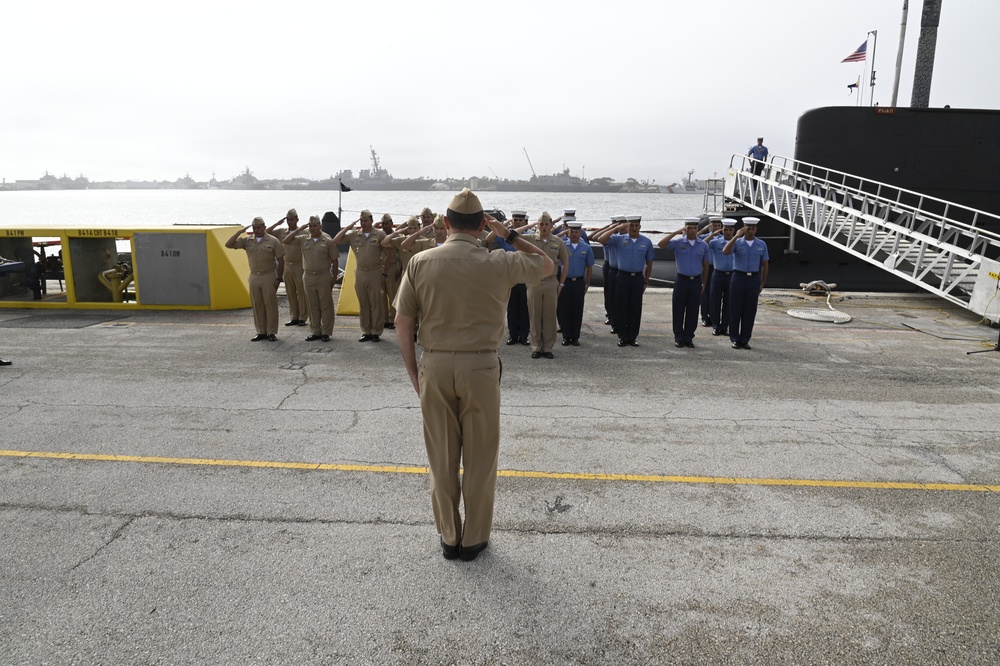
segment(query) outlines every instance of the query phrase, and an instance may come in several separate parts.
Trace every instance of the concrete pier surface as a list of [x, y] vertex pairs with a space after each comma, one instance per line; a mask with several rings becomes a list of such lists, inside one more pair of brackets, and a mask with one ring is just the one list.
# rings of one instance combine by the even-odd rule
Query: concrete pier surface
[[[618, 348], [604, 323], [598, 289], [589, 293], [581, 347], [555, 347], [555, 360], [530, 360], [527, 346], [503, 347], [502, 442], [495, 527], [488, 550], [472, 563], [443, 560], [432, 520], [418, 400], [405, 376], [393, 331], [379, 343], [358, 343], [357, 317], [338, 317], [332, 343], [306, 342], [307, 328], [281, 328], [278, 343], [248, 341], [254, 332], [250, 312], [0, 310], [0, 356], [15, 363], [0, 371], [0, 663], [462, 664], [855, 663], [998, 664], [1000, 653], [1000, 353], [965, 354], [994, 346], [998, 332], [937, 298], [912, 295], [838, 294], [833, 305], [855, 319], [843, 325], [794, 319], [784, 312], [809, 300], [794, 291], [764, 291], [750, 352], [699, 327], [694, 349], [675, 349], [670, 324], [670, 289], [647, 292], [639, 348]], [[804, 304], [825, 310], [824, 299]]]

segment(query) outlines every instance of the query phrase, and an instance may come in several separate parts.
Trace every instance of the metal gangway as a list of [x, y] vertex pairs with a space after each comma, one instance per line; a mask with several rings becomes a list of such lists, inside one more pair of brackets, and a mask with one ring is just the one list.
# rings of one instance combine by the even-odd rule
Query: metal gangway
[[984, 262], [993, 274], [1000, 259], [1000, 234], [983, 229], [987, 225], [1000, 229], [999, 216], [883, 183], [777, 155], [764, 163], [739, 155], [733, 155], [726, 179], [726, 199], [790, 225], [792, 249], [796, 229], [821, 239], [856, 257], [875, 265], [909, 282], [978, 314], [985, 314], [973, 293]]

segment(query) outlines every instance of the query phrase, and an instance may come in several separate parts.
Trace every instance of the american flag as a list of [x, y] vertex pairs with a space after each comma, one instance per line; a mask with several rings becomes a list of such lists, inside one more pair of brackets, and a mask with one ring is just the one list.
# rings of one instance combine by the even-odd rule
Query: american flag
[[867, 39], [863, 44], [858, 47], [853, 53], [841, 61], [842, 63], [849, 62], [861, 62], [866, 60]]

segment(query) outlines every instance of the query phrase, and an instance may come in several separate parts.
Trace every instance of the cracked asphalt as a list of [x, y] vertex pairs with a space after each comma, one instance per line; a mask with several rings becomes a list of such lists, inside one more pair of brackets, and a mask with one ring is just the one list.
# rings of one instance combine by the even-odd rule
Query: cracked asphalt
[[[749, 353], [699, 328], [693, 351], [672, 346], [669, 290], [653, 289], [645, 297], [640, 348], [618, 349], [603, 322], [598, 291], [590, 293], [580, 348], [555, 347], [556, 360], [531, 360], [525, 347], [504, 347], [501, 470], [561, 474], [555, 478], [501, 476], [491, 547], [474, 563], [444, 561], [434, 532], [426, 475], [371, 468], [425, 466], [420, 412], [390, 331], [379, 344], [359, 344], [356, 317], [338, 317], [332, 343], [306, 343], [304, 328], [281, 328], [278, 343], [253, 343], [250, 312], [88, 312], [85, 326], [73, 327], [75, 312], [0, 309], [0, 356], [15, 361], [0, 374], [0, 664], [368, 663], [373, 664], [845, 663], [1000, 664], [1000, 383], [1000, 353], [965, 354], [995, 345], [997, 331], [938, 299], [910, 294], [840, 294], [833, 304], [855, 320], [840, 326], [788, 317], [785, 309], [826, 305], [790, 291], [765, 291]], [[247, 462], [355, 465], [356, 471], [249, 466]], [[967, 485], [946, 490], [892, 488], [896, 482]], [[593, 475], [650, 475], [651, 481], [586, 478]], [[22, 456], [23, 451], [80, 455], [86, 459]], [[140, 461], [100, 460], [99, 456], [138, 456]], [[706, 477], [758, 483], [710, 483]]]

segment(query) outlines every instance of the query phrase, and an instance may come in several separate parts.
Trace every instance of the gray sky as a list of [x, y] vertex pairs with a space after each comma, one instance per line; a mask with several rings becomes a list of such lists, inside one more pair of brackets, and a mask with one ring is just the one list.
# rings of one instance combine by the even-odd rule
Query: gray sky
[[[498, 175], [504, 178], [530, 178], [525, 147], [538, 175], [569, 167], [574, 175], [678, 181], [691, 168], [700, 179], [725, 170], [732, 152], [745, 152], [759, 134], [774, 154], [793, 155], [796, 118], [810, 108], [855, 104], [846, 86], [862, 74], [862, 64], [840, 64], [874, 30], [878, 30], [876, 102], [890, 103], [903, 0], [848, 0], [587, 1], [421, 2], [175, 1], [163, 3], [48, 1], [6, 3], [0, 28], [3, 81], [0, 109], [0, 176], [7, 180], [37, 178], [45, 172], [103, 180], [232, 177], [248, 165], [258, 178], [305, 177], [319, 180], [345, 168], [368, 168], [370, 144], [396, 177]], [[930, 105], [1000, 109], [1000, 88], [992, 78], [1000, 57], [1000, 2], [993, 0], [943, 0]], [[898, 105], [909, 105], [922, 1], [911, 0]]]

